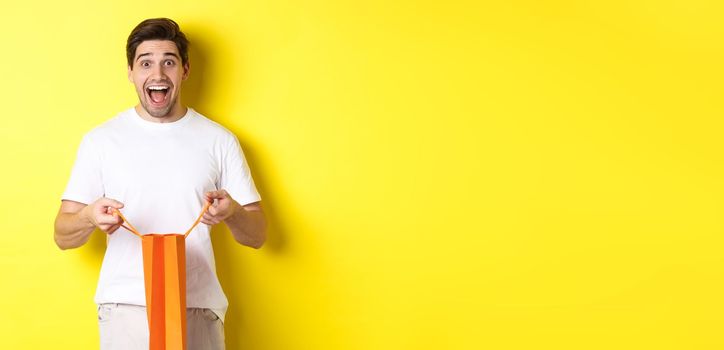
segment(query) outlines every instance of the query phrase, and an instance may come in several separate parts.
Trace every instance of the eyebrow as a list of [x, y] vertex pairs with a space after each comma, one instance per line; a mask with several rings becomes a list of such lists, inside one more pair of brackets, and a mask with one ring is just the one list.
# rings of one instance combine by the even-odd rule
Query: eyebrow
[[[165, 57], [166, 56], [172, 56], [178, 59], [180, 59], [180, 58], [176, 53], [172, 52], [166, 52], [162, 55]], [[144, 53], [137, 56], [136, 61], [137, 61], [143, 57], [146, 56], [151, 56], [151, 53]]]

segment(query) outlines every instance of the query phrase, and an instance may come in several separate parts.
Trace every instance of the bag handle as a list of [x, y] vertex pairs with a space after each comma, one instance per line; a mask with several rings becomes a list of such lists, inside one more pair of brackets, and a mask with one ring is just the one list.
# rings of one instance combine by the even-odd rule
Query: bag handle
[[202, 218], [203, 216], [208, 210], [212, 202], [208, 201], [206, 201], [201, 213], [194, 223], [193, 224], [187, 231], [184, 235], [184, 237], [187, 237], [191, 232], [198, 224]]
[[[117, 214], [128, 226], [121, 224], [121, 226], [135, 235], [139, 237], [143, 236], [123, 215], [119, 210], [114, 208], [113, 212]], [[204, 215], [208, 210], [212, 202], [206, 201], [201, 213], [192, 226], [188, 229], [184, 235], [186, 238], [191, 232], [198, 224]]]

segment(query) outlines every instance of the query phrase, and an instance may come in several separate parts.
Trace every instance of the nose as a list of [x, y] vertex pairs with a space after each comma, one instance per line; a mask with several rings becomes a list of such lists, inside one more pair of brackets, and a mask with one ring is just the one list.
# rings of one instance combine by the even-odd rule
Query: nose
[[151, 71], [151, 75], [150, 78], [155, 79], [163, 79], [165, 76], [162, 65], [154, 65]]

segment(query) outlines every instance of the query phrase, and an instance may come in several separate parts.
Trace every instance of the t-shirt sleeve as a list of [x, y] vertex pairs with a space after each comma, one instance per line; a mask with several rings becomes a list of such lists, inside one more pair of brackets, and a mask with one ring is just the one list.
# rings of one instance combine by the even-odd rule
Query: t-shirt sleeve
[[91, 203], [104, 195], [104, 190], [102, 182], [101, 163], [101, 159], [98, 146], [94, 144], [89, 134], [86, 134], [83, 138], [79, 147], [74, 165], [71, 172], [70, 178], [62, 197], [63, 200], [70, 200], [86, 204]]
[[222, 161], [222, 169], [218, 188], [226, 190], [231, 196], [235, 200], [240, 204], [243, 205], [260, 201], [261, 198], [255, 186], [249, 167], [237, 138], [233, 135], [227, 140]]

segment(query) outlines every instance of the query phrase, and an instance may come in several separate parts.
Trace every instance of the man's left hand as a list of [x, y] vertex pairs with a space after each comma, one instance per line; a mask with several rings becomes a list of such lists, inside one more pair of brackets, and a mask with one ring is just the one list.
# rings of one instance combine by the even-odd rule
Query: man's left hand
[[208, 225], [215, 225], [225, 220], [234, 214], [236, 210], [241, 209], [241, 207], [224, 189], [214, 191], [205, 192], [206, 200], [212, 203], [212, 204], [202, 218], [201, 222]]

